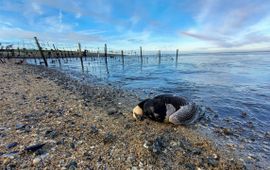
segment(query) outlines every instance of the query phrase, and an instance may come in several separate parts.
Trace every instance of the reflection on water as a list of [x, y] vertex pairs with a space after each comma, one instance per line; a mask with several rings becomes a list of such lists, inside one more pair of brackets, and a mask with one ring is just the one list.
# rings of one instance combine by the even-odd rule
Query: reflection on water
[[[160, 54], [153, 56], [128, 56], [108, 57], [106, 61], [104, 58], [88, 58], [83, 60], [84, 65], [83, 69], [84, 73], [93, 75], [101, 81], [128, 89], [133, 89], [137, 92], [143, 95], [151, 94], [170, 93], [187, 97], [209, 108], [218, 114], [218, 118], [212, 121], [219, 126], [230, 126], [221, 122], [222, 118], [229, 118], [244, 125], [250, 121], [252, 121], [255, 128], [249, 130], [243, 131], [242, 135], [254, 135], [255, 132], [261, 135], [256, 136], [256, 144], [258, 144], [261, 136], [270, 130], [270, 118], [269, 114], [270, 108], [270, 53], [264, 52], [256, 53], [194, 54], [176, 56]], [[59, 69], [72, 75], [77, 76], [82, 72], [81, 64], [78, 58], [62, 60], [61, 66], [59, 63], [50, 61], [48, 66]], [[248, 115], [248, 119], [243, 119], [240, 115], [245, 111]], [[269, 141], [268, 143], [261, 139], [265, 144], [269, 146]], [[234, 129], [237, 125], [231, 125]], [[253, 147], [257, 148], [254, 143]]]

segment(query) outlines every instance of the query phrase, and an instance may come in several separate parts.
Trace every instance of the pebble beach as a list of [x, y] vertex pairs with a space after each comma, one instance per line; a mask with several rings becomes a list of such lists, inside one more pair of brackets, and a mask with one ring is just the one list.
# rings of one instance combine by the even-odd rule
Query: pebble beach
[[192, 170], [213, 169], [246, 169], [245, 165], [242, 160], [231, 152], [217, 147], [213, 142], [196, 131], [197, 126], [178, 126], [160, 123], [149, 120], [135, 121], [132, 116], [131, 110], [139, 101], [139, 97], [131, 93], [105, 85], [85, 84], [58, 71], [40, 66], [33, 66], [25, 64], [18, 65], [11, 63], [0, 64], [0, 163], [1, 169], [133, 169], [188, 169]]

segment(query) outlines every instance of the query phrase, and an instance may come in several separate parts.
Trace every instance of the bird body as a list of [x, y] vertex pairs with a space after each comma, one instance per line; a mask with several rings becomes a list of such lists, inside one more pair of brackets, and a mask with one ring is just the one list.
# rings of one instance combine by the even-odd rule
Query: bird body
[[152, 99], [148, 99], [144, 100], [137, 105], [133, 110], [133, 117], [137, 119], [141, 120], [144, 118], [148, 118], [155, 121], [162, 122], [169, 122], [175, 124], [190, 124], [196, 121], [200, 116], [202, 111], [195, 103], [191, 103], [187, 101], [188, 100], [184, 98], [167, 94], [163, 94], [165, 95], [160, 95], [155, 97]]

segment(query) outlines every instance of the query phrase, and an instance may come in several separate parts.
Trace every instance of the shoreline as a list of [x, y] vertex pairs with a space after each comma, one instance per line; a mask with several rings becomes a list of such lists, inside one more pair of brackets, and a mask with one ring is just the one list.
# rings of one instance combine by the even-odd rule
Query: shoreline
[[[1, 87], [1, 100], [0, 104], [1, 114], [0, 130], [1, 138], [0, 148], [1, 152], [0, 159], [0, 164], [5, 167], [13, 167], [21, 169], [48, 168], [67, 169], [71, 168], [86, 169], [113, 169], [162, 169], [166, 168], [181, 169], [245, 169], [243, 162], [232, 154], [223, 152], [222, 148], [218, 148], [208, 139], [194, 131], [192, 127], [176, 126], [169, 124], [163, 124], [147, 120], [141, 122], [133, 120], [130, 110], [139, 101], [137, 96], [112, 87], [90, 84], [83, 84], [60, 72], [40, 66], [1, 64], [0, 72]], [[45, 144], [34, 151], [29, 152], [26, 148], [34, 144]]]

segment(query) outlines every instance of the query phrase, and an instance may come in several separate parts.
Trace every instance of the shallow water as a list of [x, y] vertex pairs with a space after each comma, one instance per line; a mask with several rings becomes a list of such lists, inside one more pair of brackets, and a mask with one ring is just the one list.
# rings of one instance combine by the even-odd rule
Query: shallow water
[[[69, 59], [61, 60], [61, 67], [57, 60], [49, 60], [49, 67], [55, 68], [72, 75], [76, 77], [82, 77], [87, 80], [88, 75], [94, 75], [97, 81], [105, 83], [109, 83], [118, 87], [134, 91], [142, 96], [142, 98], [162, 93], [170, 93], [186, 97], [206, 107], [208, 111], [207, 116], [210, 120], [208, 128], [215, 130], [215, 128], [231, 128], [234, 135], [225, 136], [228, 142], [245, 145], [245, 153], [255, 155], [261, 161], [269, 159], [269, 139], [267, 136], [270, 131], [270, 75], [270, 53], [266, 52], [256, 52], [252, 53], [227, 53], [205, 54], [184, 54], [179, 57], [177, 63], [174, 55], [162, 55], [161, 60], [156, 56], [144, 56], [142, 62], [138, 56], [125, 56], [123, 61], [121, 57], [108, 57], [108, 63], [106, 66], [104, 58], [91, 58], [83, 59], [84, 67], [82, 70], [80, 59]], [[243, 116], [243, 112], [247, 113], [247, 116]], [[268, 166], [266, 162], [261, 166]], [[35, 63], [32, 59], [29, 63]]]

